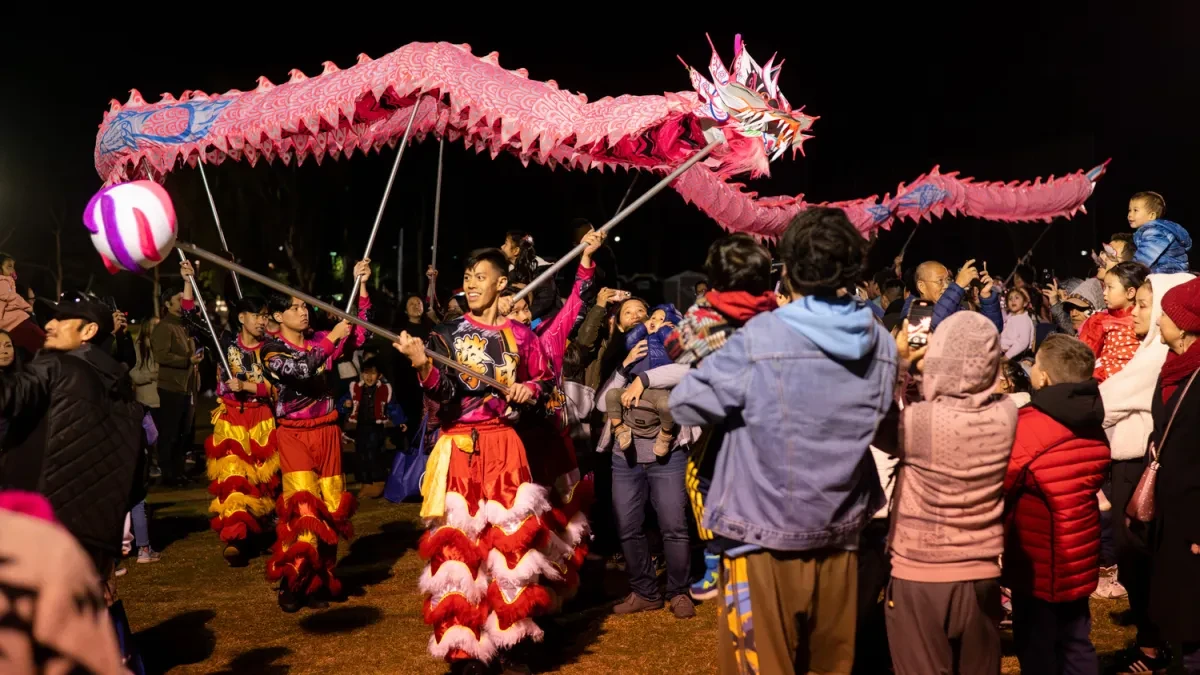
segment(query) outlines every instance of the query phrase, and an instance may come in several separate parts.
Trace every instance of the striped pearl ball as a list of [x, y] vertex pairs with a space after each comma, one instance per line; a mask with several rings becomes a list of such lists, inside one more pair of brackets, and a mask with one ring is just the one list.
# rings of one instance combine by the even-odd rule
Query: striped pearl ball
[[119, 270], [138, 272], [149, 270], [161, 262], [174, 246], [177, 234], [176, 216], [171, 199], [162, 186], [152, 181], [141, 180], [107, 187], [98, 192], [89, 202], [83, 215], [83, 222], [91, 234], [91, 240], [109, 271], [114, 274]]

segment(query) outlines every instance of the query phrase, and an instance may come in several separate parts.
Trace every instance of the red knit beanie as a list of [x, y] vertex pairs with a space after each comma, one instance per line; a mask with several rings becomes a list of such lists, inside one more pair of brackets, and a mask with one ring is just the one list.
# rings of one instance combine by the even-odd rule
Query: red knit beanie
[[1182, 330], [1194, 334], [1200, 334], [1200, 277], [1173, 288], [1166, 293], [1161, 302], [1162, 311]]

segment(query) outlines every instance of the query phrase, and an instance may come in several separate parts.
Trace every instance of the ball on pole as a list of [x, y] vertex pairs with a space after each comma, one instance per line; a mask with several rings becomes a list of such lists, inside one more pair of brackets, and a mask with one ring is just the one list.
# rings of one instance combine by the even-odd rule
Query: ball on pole
[[91, 239], [109, 272], [114, 273], [122, 269], [134, 272], [147, 271], [162, 262], [174, 246], [177, 234], [176, 214], [170, 197], [162, 186], [152, 181], [141, 180], [107, 187], [97, 192], [89, 202], [83, 215], [83, 222], [91, 234]]

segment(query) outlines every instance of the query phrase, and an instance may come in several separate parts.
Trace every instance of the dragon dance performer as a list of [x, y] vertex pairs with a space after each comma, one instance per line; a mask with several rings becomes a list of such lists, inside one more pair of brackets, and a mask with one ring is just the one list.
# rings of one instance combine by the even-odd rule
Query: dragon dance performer
[[[542, 517], [551, 531], [540, 550], [562, 575], [562, 580], [548, 582], [556, 610], [578, 590], [580, 569], [587, 555], [591, 532], [586, 513], [594, 494], [594, 485], [590, 476], [582, 480], [568, 423], [562, 384], [563, 359], [569, 335], [583, 306], [582, 295], [592, 282], [596, 269], [593, 256], [603, 243], [606, 234], [592, 231], [581, 240], [587, 244], [577, 269], [571, 294], [552, 320], [540, 325], [536, 332], [543, 351], [549, 362], [554, 384], [542, 407], [523, 416], [516, 429], [526, 446], [534, 481], [549, 488], [551, 510]], [[508, 296], [515, 290], [510, 287], [501, 293], [500, 309], [509, 319], [528, 325], [533, 317], [526, 299], [512, 303]]]
[[455, 673], [482, 673], [499, 653], [510, 663], [515, 656], [510, 649], [526, 638], [538, 641], [544, 634], [531, 618], [552, 608], [553, 598], [541, 579], [562, 580], [562, 574], [539, 549], [550, 535], [544, 518], [551, 510], [547, 488], [534, 483], [525, 447], [514, 429], [510, 405], [536, 403], [551, 389], [553, 374], [535, 334], [523, 324], [501, 317], [498, 306], [499, 293], [507, 286], [508, 263], [501, 250], [487, 249], [473, 253], [463, 265], [468, 314], [435, 327], [429, 339], [430, 348], [485, 376], [491, 376], [509, 389], [506, 402], [480, 380], [433, 365], [420, 339], [402, 333], [395, 347], [410, 359], [427, 396], [440, 405], [441, 435], [428, 461], [422, 488], [424, 498], [421, 513], [429, 528], [420, 542], [419, 552], [428, 562], [418, 584], [425, 596], [424, 620], [433, 627], [429, 653], [451, 662]]
[[[309, 326], [309, 309], [302, 300], [278, 294], [270, 299], [269, 310], [280, 327], [280, 336], [262, 347], [262, 358], [267, 375], [277, 388], [276, 416], [283, 489], [277, 504], [277, 541], [266, 567], [267, 580], [280, 582], [277, 601], [284, 612], [296, 612], [303, 604], [316, 608], [327, 606], [327, 598], [340, 596], [341, 584], [332, 573], [336, 560], [338, 534], [348, 539], [354, 535], [350, 519], [357, 504], [352, 494], [346, 492], [341, 463], [341, 432], [337, 422], [332, 366], [345, 348], [343, 340], [351, 334], [350, 322], [342, 321], [327, 333], [317, 333], [310, 339], [303, 335]], [[366, 289], [370, 273], [369, 260], [357, 262], [353, 273], [362, 279], [358, 301], [359, 317], [366, 320], [370, 304]], [[365, 331], [355, 328], [355, 346], [365, 343]]]
[[[222, 540], [223, 556], [231, 566], [244, 566], [251, 551], [248, 539], [263, 532], [264, 521], [274, 508], [280, 482], [276, 427], [272, 403], [273, 389], [264, 374], [261, 356], [266, 327], [267, 305], [265, 300], [248, 296], [236, 303], [237, 332], [224, 331], [218, 340], [233, 373], [227, 373], [219, 358], [217, 364], [218, 405], [212, 412], [213, 433], [205, 442], [209, 491], [215, 496], [209, 510], [214, 514], [210, 524]], [[190, 283], [185, 283], [182, 304], [183, 313], [189, 316], [198, 312]], [[180, 267], [185, 281], [193, 275], [190, 262], [183, 262]]]

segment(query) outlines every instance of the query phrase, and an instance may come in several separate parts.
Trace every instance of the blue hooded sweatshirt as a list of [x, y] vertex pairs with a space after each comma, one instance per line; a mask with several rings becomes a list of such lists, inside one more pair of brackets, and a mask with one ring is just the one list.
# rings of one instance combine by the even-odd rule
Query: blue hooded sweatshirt
[[1135, 230], [1133, 239], [1136, 250], [1133, 260], [1148, 266], [1153, 274], [1189, 272], [1188, 252], [1192, 244], [1189, 233], [1180, 224], [1164, 219], [1156, 219], [1145, 224]]
[[680, 425], [716, 425], [726, 433], [716, 460], [702, 526], [729, 540], [773, 550], [802, 551], [829, 548], [855, 550], [860, 531], [884, 501], [869, 447], [879, 422], [891, 406], [897, 363], [896, 343], [864, 304], [852, 298], [835, 299], [804, 297], [774, 311], [757, 315], [682, 379], [670, 396], [671, 411]]

